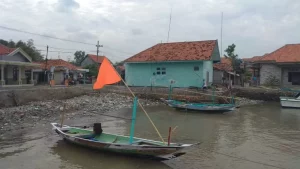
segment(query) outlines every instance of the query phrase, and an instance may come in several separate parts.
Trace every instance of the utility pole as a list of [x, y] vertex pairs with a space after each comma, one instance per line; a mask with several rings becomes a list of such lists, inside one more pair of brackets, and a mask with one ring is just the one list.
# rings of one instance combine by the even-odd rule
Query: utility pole
[[221, 18], [221, 57], [223, 57], [222, 43], [222, 36], [223, 32], [222, 34], [223, 30], [223, 13], [222, 11]]
[[46, 60], [45, 69], [44, 82], [46, 82], [47, 73], [47, 69], [48, 55], [48, 48], [49, 48], [47, 44], [46, 51]]
[[168, 43], [169, 39], [170, 28], [172, 16], [172, 7], [171, 9], [170, 15], [169, 26], [168, 33], [167, 41]]
[[103, 45], [99, 45], [99, 41], [98, 41], [96, 46], [97, 48], [97, 58], [98, 70], [100, 65], [99, 62], [98, 58], [99, 52], [99, 47], [103, 47]]

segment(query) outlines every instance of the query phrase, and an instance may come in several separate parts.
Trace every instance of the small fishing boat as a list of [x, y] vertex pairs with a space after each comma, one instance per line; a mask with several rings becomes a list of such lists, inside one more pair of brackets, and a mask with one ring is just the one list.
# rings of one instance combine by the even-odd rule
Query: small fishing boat
[[61, 126], [60, 124], [56, 123], [51, 123], [54, 129], [59, 135], [61, 137], [65, 140], [71, 143], [74, 143], [78, 145], [98, 150], [109, 151], [111, 152], [125, 154], [135, 156], [150, 158], [157, 160], [170, 160], [185, 154], [187, 148], [192, 146], [192, 144], [185, 144], [171, 143], [167, 144], [162, 142], [139, 138], [133, 137], [133, 141], [134, 142], [130, 143], [130, 136], [125, 136], [107, 133], [101, 133], [100, 135], [94, 134], [94, 131], [75, 127], [71, 127], [66, 125]]
[[181, 101], [173, 100], [166, 100], [162, 99], [165, 103], [171, 107], [178, 109], [193, 110], [197, 111], [214, 112], [225, 112], [232, 111], [235, 109], [235, 105], [233, 104], [222, 104], [204, 103], [190, 103]]
[[[143, 157], [148, 157], [154, 159], [163, 160], [167, 160], [175, 158], [180, 156], [186, 153], [187, 148], [198, 144], [191, 144], [171, 143], [171, 126], [169, 129], [168, 141], [166, 143], [163, 138], [154, 124], [146, 111], [140, 103], [135, 95], [113, 67], [106, 57], [104, 58], [98, 72], [97, 80], [93, 86], [93, 89], [99, 89], [103, 88], [106, 84], [113, 84], [118, 82], [122, 80], [133, 96], [134, 98], [133, 103], [131, 125], [130, 132], [130, 136], [125, 136], [113, 134], [102, 132], [101, 123], [94, 123], [93, 130], [88, 130], [84, 128], [73, 127], [65, 125], [63, 125], [64, 118], [64, 114], [62, 114], [62, 119], [60, 124], [56, 123], [51, 123], [54, 130], [65, 140], [72, 143], [94, 149], [99, 150], [109, 151], [122, 154], [126, 154]], [[134, 133], [137, 109], [137, 105], [139, 105], [149, 120], [159, 136], [162, 141], [157, 141], [145, 139], [134, 137]]]
[[233, 97], [231, 103], [225, 104], [219, 104], [215, 103], [215, 88], [213, 88], [212, 101], [211, 103], [195, 103], [183, 101], [175, 100], [171, 99], [173, 89], [171, 85], [170, 84], [169, 90], [169, 94], [168, 99], [165, 99], [161, 98], [162, 101], [169, 106], [178, 109], [190, 110], [197, 111], [209, 112], [211, 113], [215, 112], [220, 113], [225, 112], [232, 111], [236, 108]]
[[293, 97], [280, 97], [280, 103], [282, 107], [287, 108], [300, 108], [300, 92], [299, 92]]

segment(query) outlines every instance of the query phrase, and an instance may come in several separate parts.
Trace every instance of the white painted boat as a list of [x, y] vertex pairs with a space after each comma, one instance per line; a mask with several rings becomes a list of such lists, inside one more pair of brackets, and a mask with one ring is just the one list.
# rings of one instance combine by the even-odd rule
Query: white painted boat
[[300, 92], [294, 97], [280, 97], [280, 102], [282, 107], [291, 108], [300, 108]]

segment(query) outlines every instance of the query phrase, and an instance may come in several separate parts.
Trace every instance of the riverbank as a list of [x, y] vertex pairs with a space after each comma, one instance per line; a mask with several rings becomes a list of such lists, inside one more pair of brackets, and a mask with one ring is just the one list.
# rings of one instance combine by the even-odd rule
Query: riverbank
[[[26, 128], [33, 127], [40, 124], [47, 125], [51, 122], [60, 121], [62, 112], [65, 112], [65, 119], [75, 118], [79, 119], [84, 116], [92, 116], [96, 114], [104, 114], [108, 112], [118, 110], [122, 108], [130, 108], [132, 105], [132, 97], [122, 95], [114, 93], [90, 93], [92, 94], [85, 95], [64, 100], [57, 100], [41, 101], [31, 102], [25, 105], [0, 109], [0, 134], [9, 131], [22, 129]], [[161, 104], [160, 102], [146, 99], [140, 99], [140, 103], [145, 106], [151, 106]]]
[[[222, 114], [188, 113], [170, 108], [164, 105], [145, 107], [163, 138], [167, 141], [168, 135], [169, 127], [176, 128], [175, 132], [171, 135], [171, 141], [181, 143], [194, 143], [201, 142], [201, 144], [188, 150], [187, 154], [175, 159], [163, 162], [159, 162], [151, 160], [147, 160], [98, 151], [94, 151], [71, 144], [67, 143], [52, 130], [49, 122], [44, 126], [40, 125], [26, 130], [15, 130], [16, 134], [10, 135], [11, 131], [0, 137], [0, 168], [27, 169], [37, 168], [46, 169], [59, 169], [63, 168], [82, 169], [96, 169], [100, 167], [119, 169], [158, 169], [196, 169], [200, 168], [211, 169], [219, 168], [226, 169], [268, 169], [274, 168], [299, 169], [299, 151], [296, 147], [300, 147], [300, 115], [297, 109], [281, 109], [279, 103], [265, 103], [262, 105], [248, 106], [242, 107], [236, 111]], [[72, 116], [70, 111], [64, 124], [81, 126], [97, 122], [101, 122], [105, 132], [123, 135], [129, 135], [131, 122], [130, 120], [118, 119], [105, 116], [95, 116], [90, 114], [91, 117], [82, 116], [77, 112], [78, 116]], [[136, 137], [154, 140], [160, 140], [152, 125], [144, 114], [138, 113], [135, 132]], [[107, 113], [129, 118], [131, 114], [131, 109], [121, 109], [114, 112]], [[55, 121], [59, 121], [59, 116]], [[72, 117], [76, 118], [68, 119]]]

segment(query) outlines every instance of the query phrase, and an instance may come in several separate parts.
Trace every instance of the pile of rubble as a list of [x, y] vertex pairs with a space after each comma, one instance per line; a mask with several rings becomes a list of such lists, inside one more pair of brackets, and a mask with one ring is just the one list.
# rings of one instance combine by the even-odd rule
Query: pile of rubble
[[[15, 107], [6, 108], [0, 109], [0, 133], [14, 129], [22, 128], [30, 126], [34, 126], [39, 123], [47, 123], [52, 122], [59, 118], [63, 111], [74, 116], [83, 116], [90, 112], [99, 112], [104, 113], [110, 111], [115, 111], [122, 108], [131, 108], [133, 100], [132, 97], [126, 96], [121, 95], [113, 93], [99, 93], [101, 94], [85, 95], [66, 100], [54, 100], [46, 101], [32, 102], [26, 105]], [[140, 103], [145, 106], [157, 105], [161, 103], [153, 101], [140, 99]]]

